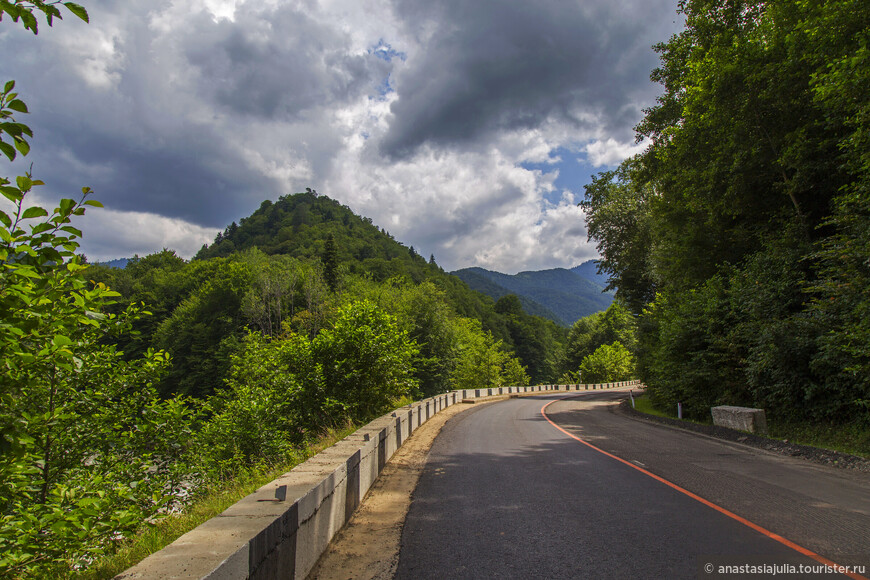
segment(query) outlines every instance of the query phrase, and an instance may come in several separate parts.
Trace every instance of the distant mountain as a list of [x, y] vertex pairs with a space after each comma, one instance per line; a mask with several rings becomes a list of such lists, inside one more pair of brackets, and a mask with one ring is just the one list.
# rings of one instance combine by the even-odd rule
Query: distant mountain
[[120, 259], [109, 260], [111, 261], [100, 262], [98, 263], [112, 268], [117, 268], [121, 269], [125, 268], [127, 264], [130, 260], [130, 258], [118, 258]]
[[527, 313], [545, 317], [565, 326], [570, 326], [579, 318], [607, 309], [613, 299], [612, 293], [604, 292], [605, 281], [597, 273], [595, 263], [590, 261], [570, 270], [562, 268], [538, 271], [521, 272], [515, 275], [509, 275], [480, 268], [468, 268], [452, 272], [470, 287], [495, 299], [513, 293], [519, 297]]
[[524, 310], [528, 314], [542, 317], [553, 321], [560, 325], [564, 325], [561, 317], [540, 303], [533, 299], [509, 289], [493, 280], [491, 274], [499, 274], [496, 272], [492, 272], [479, 268], [470, 268], [451, 273], [468, 285], [471, 289], [484, 294], [496, 300], [508, 294], [516, 294]]
[[607, 275], [598, 273], [598, 260], [589, 260], [569, 270], [604, 288], [608, 286], [609, 282], [609, 278]]

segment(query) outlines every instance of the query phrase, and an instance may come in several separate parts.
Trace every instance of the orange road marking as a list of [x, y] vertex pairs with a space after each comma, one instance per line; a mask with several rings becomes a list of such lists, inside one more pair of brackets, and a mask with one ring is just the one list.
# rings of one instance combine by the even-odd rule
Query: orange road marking
[[[596, 451], [620, 462], [638, 471], [705, 505], [802, 554], [809, 557], [822, 564], [839, 569], [844, 567], [818, 554], [766, 529], [726, 509], [632, 463], [599, 448], [569, 432], [552, 421], [546, 413], [546, 408], [553, 403], [564, 399], [558, 399], [549, 402], [541, 408], [541, 414], [551, 425], [571, 438]], [[846, 576], [855, 580], [868, 580], [867, 578], [856, 573], [845, 573]]]

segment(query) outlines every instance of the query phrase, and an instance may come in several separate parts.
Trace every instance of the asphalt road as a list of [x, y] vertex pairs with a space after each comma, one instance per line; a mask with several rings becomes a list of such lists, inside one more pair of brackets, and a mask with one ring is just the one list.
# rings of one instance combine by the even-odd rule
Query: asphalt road
[[[766, 570], [782, 578], [846, 577], [832, 574], [785, 574], [800, 565], [820, 567], [818, 560], [799, 552], [808, 551], [837, 564], [866, 565], [863, 575], [870, 576], [870, 478], [865, 474], [829, 468], [615, 414], [613, 401], [625, 393], [601, 392], [570, 399], [562, 395], [527, 397], [481, 406], [451, 419], [435, 441], [406, 518], [396, 579], [508, 578], [712, 578], [771, 577], [767, 575], [717, 574], [737, 570], [719, 565], [749, 565], [742, 571]], [[677, 487], [710, 502], [706, 505]], [[598, 447], [599, 451], [576, 440], [571, 435]], [[713, 574], [706, 572], [705, 564], [713, 564]], [[620, 461], [617, 457], [639, 467], [643, 472]]]

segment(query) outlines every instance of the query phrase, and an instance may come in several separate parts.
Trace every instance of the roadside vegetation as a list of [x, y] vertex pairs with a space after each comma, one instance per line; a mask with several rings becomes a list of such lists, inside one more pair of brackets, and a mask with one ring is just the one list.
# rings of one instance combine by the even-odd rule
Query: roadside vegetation
[[681, 402], [686, 417], [704, 420], [711, 406], [729, 404], [764, 408], [777, 436], [823, 442], [815, 433], [832, 432], [831, 441], [847, 440], [865, 450], [870, 421], [870, 123], [870, 15], [870, 5], [856, 0], [811, 2], [686, 0], [679, 5], [688, 22], [684, 31], [657, 47], [662, 63], [651, 75], [664, 92], [637, 127], [637, 134], [649, 147], [614, 170], [599, 174], [587, 188], [586, 211], [590, 238], [598, 243], [602, 272], [608, 274], [618, 299], [628, 308], [637, 330], [636, 366], [655, 407], [668, 412]]
[[226, 479], [213, 483], [196, 495], [196, 499], [180, 511], [158, 520], [152, 525], [142, 527], [141, 532], [118, 543], [113, 550], [98, 557], [82, 570], [74, 571], [62, 564], [52, 569], [45, 570], [43, 574], [46, 578], [93, 580], [108, 580], [173, 542], [182, 535], [219, 514], [240, 500], [321, 451], [336, 443], [357, 429], [357, 425], [350, 425], [342, 429], [332, 430], [314, 442], [296, 450], [287, 460], [278, 464], [258, 464], [236, 472], [232, 479]]
[[636, 322], [621, 300], [617, 299], [606, 310], [577, 320], [570, 330], [566, 345], [565, 366], [568, 370], [559, 379], [559, 384], [618, 382], [636, 378], [637, 327]]
[[[866, 458], [870, 458], [870, 431], [860, 426], [850, 425], [820, 425], [808, 423], [792, 423], [775, 421], [768, 421], [768, 438], [775, 439], [792, 443], [841, 452]], [[678, 420], [676, 408], [670, 409], [662, 409], [655, 407], [648, 396], [642, 395], [634, 397], [635, 404], [634, 409], [648, 415]], [[686, 421], [712, 425], [712, 418], [708, 416], [705, 420], [682, 419]]]

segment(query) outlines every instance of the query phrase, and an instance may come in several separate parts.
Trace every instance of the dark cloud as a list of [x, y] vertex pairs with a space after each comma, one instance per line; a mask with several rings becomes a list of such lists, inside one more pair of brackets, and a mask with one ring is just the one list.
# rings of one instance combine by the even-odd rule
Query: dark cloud
[[627, 140], [638, 113], [635, 104], [641, 95], [648, 97], [656, 91], [647, 78], [657, 59], [649, 46], [666, 38], [677, 25], [660, 15], [674, 13], [675, 3], [670, 0], [595, 3], [558, 0], [530, 2], [499, 0], [430, 2], [426, 0], [397, 0], [398, 12], [416, 35], [430, 37], [423, 41], [424, 50], [396, 80], [400, 98], [393, 104], [390, 130], [381, 144], [382, 151], [392, 157], [403, 157], [424, 143], [446, 146], [464, 143], [499, 130], [537, 127], [550, 118], [581, 128], [604, 123], [605, 131]]
[[[566, 169], [594, 138], [596, 159], [616, 159], [632, 139], [631, 128], [659, 90], [647, 80], [658, 60], [649, 47], [674, 32], [676, 0], [555, 0], [395, 0], [227, 1], [217, 15], [209, 12], [212, 0], [88, 0], [91, 25], [70, 18], [35, 37], [4, 20], [0, 31], [0, 69], [0, 79], [14, 78], [33, 114], [24, 119], [36, 132], [33, 152], [9, 173], [20, 174], [30, 162], [51, 193], [70, 196], [88, 184], [110, 211], [93, 240], [117, 250], [87, 250], [106, 257], [153, 251], [186, 235], [197, 240], [183, 244], [192, 254], [207, 228], [219, 229], [256, 209], [262, 200], [311, 187], [352, 206], [448, 267], [461, 267], [484, 255], [487, 266], [513, 270], [571, 264], [594, 249], [583, 241], [565, 243], [565, 235], [586, 238], [576, 205], [554, 199], [564, 191], [578, 192], [583, 180]], [[548, 177], [529, 172], [523, 161], [552, 159], [540, 169], [565, 170], [554, 191]]]
[[240, 6], [234, 21], [216, 20], [204, 13], [197, 16], [180, 48], [194, 72], [199, 75], [199, 86], [204, 98], [219, 104], [229, 111], [273, 119], [293, 118], [308, 109], [345, 103], [362, 95], [374, 93], [389, 75], [393, 65], [373, 53], [357, 55], [349, 53], [348, 39], [334, 29], [326, 27], [294, 8], [280, 6], [266, 12], [256, 9], [253, 3]]
[[225, 147], [227, 142], [208, 130], [191, 126], [176, 140], [158, 140], [148, 143], [139, 142], [126, 133], [119, 134], [93, 127], [72, 127], [61, 122], [51, 125], [52, 116], [46, 116], [47, 125], [39, 123], [36, 128], [45, 143], [34, 157], [39, 160], [35, 168], [53, 191], [68, 196], [86, 185], [94, 190], [96, 198], [112, 209], [122, 211], [154, 212], [182, 219], [201, 226], [222, 227], [230, 217], [255, 208], [262, 199], [275, 197], [281, 186], [273, 180], [235, 161], [233, 153]]

